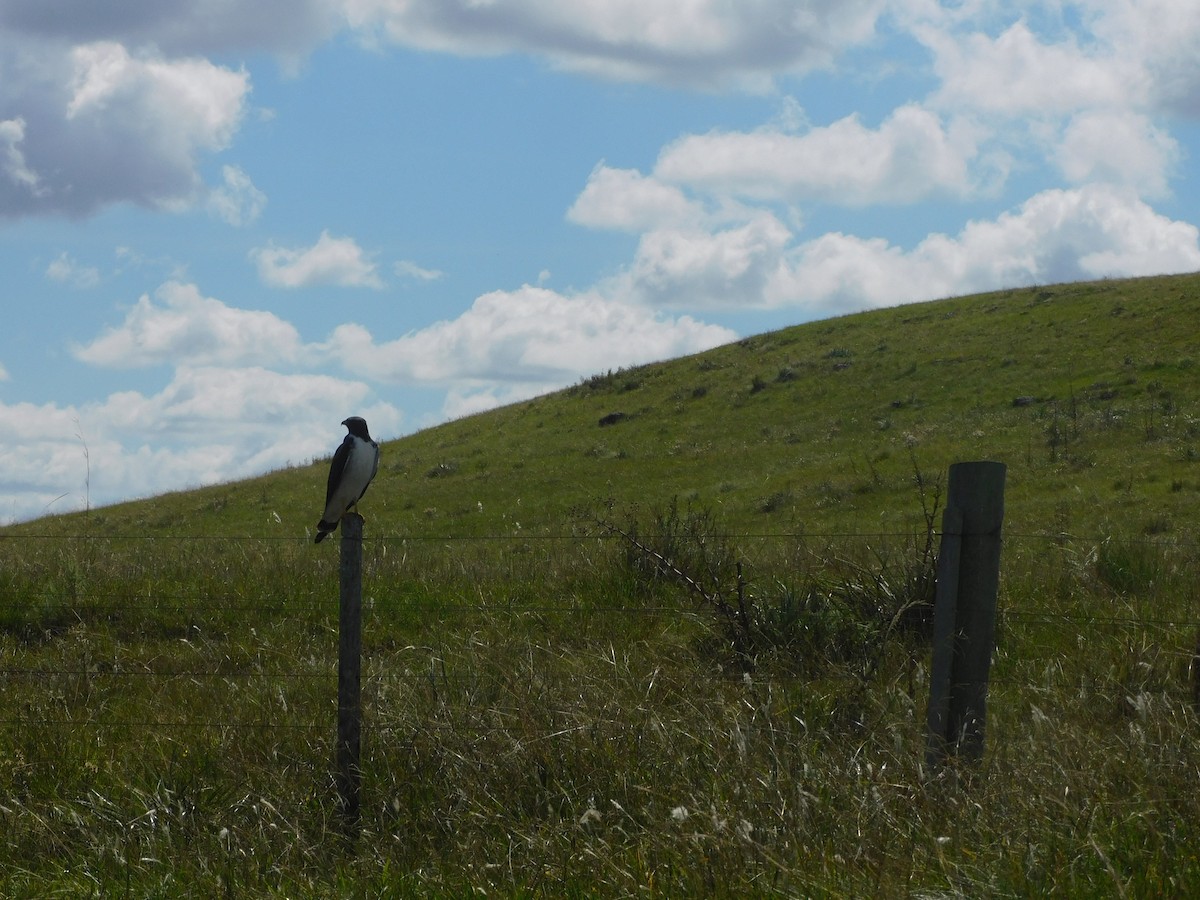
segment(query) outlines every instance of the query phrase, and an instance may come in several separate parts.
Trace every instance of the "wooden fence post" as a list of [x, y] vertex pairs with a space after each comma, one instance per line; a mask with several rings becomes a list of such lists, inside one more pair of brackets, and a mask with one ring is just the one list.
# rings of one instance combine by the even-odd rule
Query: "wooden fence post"
[[931, 769], [939, 766], [946, 756], [949, 711], [951, 675], [953, 667], [955, 639], [955, 625], [961, 550], [962, 511], [960, 507], [948, 503], [943, 512], [942, 533], [937, 563], [932, 655], [930, 673], [930, 694], [927, 715], [926, 763]]
[[360, 823], [361, 677], [362, 630], [361, 625], [362, 590], [362, 550], [363, 518], [356, 513], [349, 513], [341, 519], [339, 634], [338, 689], [338, 710], [335, 778], [340, 810], [350, 835], [356, 836]]
[[951, 465], [937, 575], [930, 696], [927, 718], [926, 764], [937, 769], [951, 753], [974, 763], [983, 755], [989, 670], [994, 644], [1006, 466], [997, 462], [968, 462]]

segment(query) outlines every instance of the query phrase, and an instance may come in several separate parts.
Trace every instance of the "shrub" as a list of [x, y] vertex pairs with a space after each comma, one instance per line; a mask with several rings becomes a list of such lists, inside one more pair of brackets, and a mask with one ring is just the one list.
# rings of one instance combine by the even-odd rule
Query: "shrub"
[[849, 667], [867, 678], [873, 675], [892, 636], [914, 636], [923, 643], [930, 637], [936, 573], [931, 512], [926, 511], [927, 534], [897, 556], [878, 550], [867, 564], [840, 558], [831, 572], [821, 576], [799, 575], [787, 583], [777, 579], [761, 587], [748, 580], [741, 554], [729, 541], [710, 510], [689, 503], [682, 511], [676, 499], [665, 509], [654, 513], [649, 527], [632, 518], [621, 528], [598, 519], [600, 526], [624, 539], [624, 565], [644, 591], [670, 584], [682, 585], [713, 614], [718, 640], [704, 645], [721, 666], [731, 651], [738, 666], [750, 672], [767, 656], [786, 669], [814, 673], [833, 665]]

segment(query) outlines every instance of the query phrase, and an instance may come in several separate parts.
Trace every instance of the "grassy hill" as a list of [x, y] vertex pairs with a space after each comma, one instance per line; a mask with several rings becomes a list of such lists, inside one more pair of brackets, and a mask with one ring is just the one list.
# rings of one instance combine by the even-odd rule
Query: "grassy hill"
[[[1015, 531], [1115, 531], [1123, 534], [1162, 533], [1193, 525], [1200, 480], [1198, 423], [1200, 335], [1200, 275], [1022, 289], [867, 312], [753, 337], [696, 356], [597, 375], [567, 390], [432, 428], [384, 446], [383, 467], [364, 505], [373, 535], [482, 535], [561, 530], [574, 508], [606, 500], [654, 507], [674, 497], [712, 507], [735, 530], [874, 531], [910, 527], [921, 520], [912, 485], [915, 467], [932, 477], [958, 459], [998, 459], [1009, 465], [1008, 524]], [[301, 535], [319, 513], [328, 460], [262, 478], [97, 510], [10, 528], [7, 532], [74, 533], [91, 527], [118, 534]], [[599, 423], [614, 413], [624, 415], [612, 426]]]
[[[340, 838], [331, 785], [338, 541], [312, 546], [328, 460], [244, 481], [0, 528], [0, 894], [453, 895], [870, 895], [1185, 894], [1200, 887], [1200, 740], [1188, 670], [1199, 624], [1196, 531], [1200, 485], [1200, 275], [1031, 288], [887, 309], [785, 329], [687, 358], [597, 375], [563, 391], [433, 428], [384, 445], [381, 471], [366, 497], [364, 831], [352, 847]], [[929, 636], [920, 619], [899, 614], [928, 597], [933, 562], [927, 541], [950, 463], [995, 458], [1009, 466], [1000, 619], [985, 762], [959, 779], [924, 770], [922, 751]], [[712, 600], [741, 593], [751, 612], [748, 660]], [[664, 555], [702, 586], [703, 598], [645, 549]]]

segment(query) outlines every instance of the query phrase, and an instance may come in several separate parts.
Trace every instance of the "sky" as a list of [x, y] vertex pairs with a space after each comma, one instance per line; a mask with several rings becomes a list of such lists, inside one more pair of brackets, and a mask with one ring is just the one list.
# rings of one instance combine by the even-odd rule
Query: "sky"
[[345, 416], [361, 414], [381, 441], [573, 384], [594, 373], [694, 353], [755, 333], [878, 307], [1014, 286], [1200, 270], [1200, 5], [1193, 0], [255, 0], [0, 0], [0, 524], [243, 478], [328, 456], [341, 440]]

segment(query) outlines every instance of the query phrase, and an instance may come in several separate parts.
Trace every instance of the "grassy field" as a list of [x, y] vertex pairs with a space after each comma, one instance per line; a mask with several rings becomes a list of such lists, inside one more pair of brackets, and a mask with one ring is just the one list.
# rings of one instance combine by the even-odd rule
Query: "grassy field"
[[[1190, 670], [1199, 625], [1200, 275], [1031, 288], [876, 311], [764, 334], [693, 357], [597, 375], [566, 390], [387, 443], [379, 475], [365, 499], [363, 825], [353, 842], [342, 831], [333, 791], [338, 540], [312, 546], [328, 459], [249, 480], [0, 528], [0, 896], [815, 896], [1182, 896], [1200, 890], [1200, 735]], [[1009, 466], [1002, 579], [986, 756], [976, 769], [935, 773], [922, 766], [929, 652], [927, 601], [947, 466], [965, 459], [998, 459]], [[719, 614], [740, 592], [750, 612], [743, 628]]]

